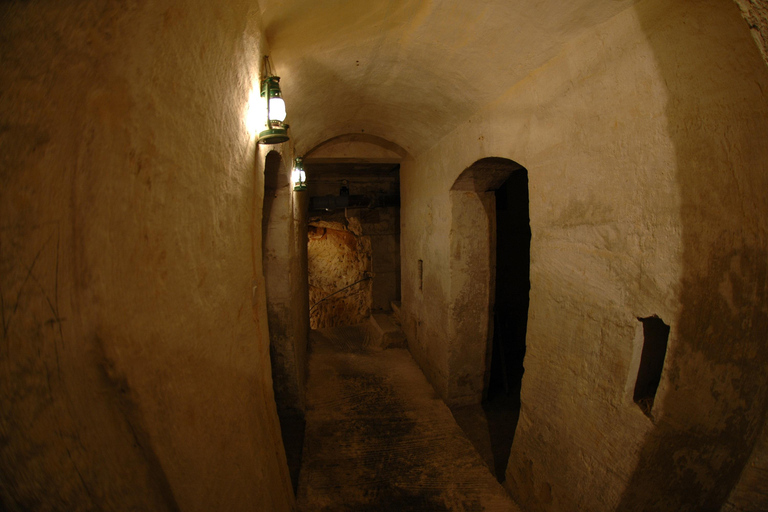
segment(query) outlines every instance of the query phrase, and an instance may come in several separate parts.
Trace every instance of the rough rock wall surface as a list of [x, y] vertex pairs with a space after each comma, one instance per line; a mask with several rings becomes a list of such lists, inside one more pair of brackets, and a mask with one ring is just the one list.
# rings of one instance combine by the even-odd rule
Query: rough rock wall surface
[[[369, 237], [371, 248], [371, 264], [369, 270], [372, 270], [371, 287], [371, 311], [391, 311], [391, 302], [400, 300], [400, 227], [399, 206], [369, 208], [351, 208], [346, 210], [350, 216], [359, 220], [363, 236]], [[321, 171], [308, 174], [308, 194], [312, 197], [338, 195], [342, 179], [345, 180], [351, 195], [363, 195], [372, 200], [383, 195], [399, 196], [399, 181], [397, 171], [388, 175], [378, 176], [362, 173], [358, 176], [346, 174], [342, 175]], [[365, 166], [364, 160], [373, 152], [369, 150], [361, 158], [361, 167]], [[336, 151], [330, 154], [335, 158], [346, 153]], [[317, 218], [326, 218], [322, 215], [317, 216], [318, 212], [314, 212]]]
[[748, 24], [753, 37], [764, 59], [768, 62], [768, 3], [764, 0], [735, 0]]
[[195, 0], [113, 2], [94, 0], [85, 2], [7, 1], [0, 4], [0, 287], [2, 322], [0, 353], [0, 505], [3, 510], [204, 511], [291, 510], [293, 499], [272, 395], [260, 260], [261, 179], [254, 174], [255, 143], [244, 122], [250, 93], [257, 86], [262, 39], [256, 4], [237, 0], [222, 4]]
[[[370, 316], [372, 297], [370, 280], [364, 280], [371, 270], [371, 237], [364, 236], [358, 219], [352, 217], [348, 223], [316, 221], [310, 226], [308, 236], [308, 256], [309, 298], [311, 306], [310, 322], [312, 329], [360, 324]], [[332, 294], [348, 286], [348, 288], [333, 295]]]
[[724, 512], [760, 512], [768, 510], [768, 427], [764, 424], [762, 432], [742, 473], [737, 484], [734, 488], [722, 510]]
[[654, 404], [655, 428], [645, 440], [640, 458], [620, 504], [636, 511], [656, 507], [683, 510], [717, 510], [738, 477], [764, 424], [768, 397], [768, 383], [764, 370], [768, 362], [768, 301], [768, 198], [762, 191], [768, 187], [768, 149], [761, 134], [768, 132], [768, 71], [735, 8], [725, 2], [684, 3], [666, 15], [654, 1], [636, 8], [670, 95], [665, 108], [666, 128], [675, 151], [677, 181], [681, 197], [682, 272], [678, 290], [680, 305], [672, 324], [678, 340], [668, 348], [666, 385], [659, 408]]
[[[458, 175], [475, 161], [488, 156], [510, 158], [529, 170], [531, 230], [531, 295], [521, 414], [507, 472], [507, 484], [523, 508], [534, 510], [718, 510], [742, 470], [764, 420], [766, 403], [766, 264], [768, 204], [763, 192], [768, 186], [768, 150], [761, 135], [768, 129], [768, 73], [735, 5], [714, 1], [668, 3], [646, 0], [597, 27], [460, 126], [430, 150], [401, 165], [402, 188], [403, 322], [413, 353], [439, 391], [449, 399], [455, 376], [449, 371], [455, 333], [449, 330], [452, 303], [450, 187]], [[631, 399], [641, 341], [638, 318], [657, 314], [672, 328], [661, 382], [650, 420]]]
[[[768, 423], [764, 423], [761, 436], [756, 444], [751, 456], [741, 475], [737, 484], [723, 508], [724, 512], [756, 512], [768, 509]], [[768, 3], [764, 0], [736, 0], [750, 28], [752, 36], [761, 52], [763, 58], [768, 66]]]

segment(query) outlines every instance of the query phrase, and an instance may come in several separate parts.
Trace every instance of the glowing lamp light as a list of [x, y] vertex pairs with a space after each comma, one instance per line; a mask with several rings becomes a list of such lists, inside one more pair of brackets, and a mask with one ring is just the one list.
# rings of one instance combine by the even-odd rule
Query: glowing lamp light
[[258, 141], [261, 144], [277, 144], [285, 142], [289, 140], [287, 132], [288, 125], [284, 123], [286, 116], [285, 102], [282, 98], [279, 84], [280, 78], [274, 75], [269, 60], [269, 56], [264, 56], [264, 70], [266, 78], [264, 78], [261, 84], [261, 98], [263, 107], [265, 111], [265, 118], [264, 129], [259, 132]]
[[303, 168], [303, 162], [301, 157], [296, 157], [294, 164], [294, 168], [292, 172], [292, 180], [294, 183], [294, 191], [301, 191], [306, 190], [306, 176], [305, 172]]

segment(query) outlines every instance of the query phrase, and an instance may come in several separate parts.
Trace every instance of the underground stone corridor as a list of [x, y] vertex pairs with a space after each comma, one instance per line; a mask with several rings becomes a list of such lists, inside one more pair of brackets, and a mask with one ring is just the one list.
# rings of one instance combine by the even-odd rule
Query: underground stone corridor
[[0, 512], [278, 512], [354, 510], [518, 510], [532, 512], [766, 512], [768, 503], [768, 0], [227, 0], [79, 1], [1, 0], [0, 15]]
[[[457, 180], [457, 189], [483, 187], [496, 207], [487, 222], [499, 228], [486, 245], [496, 247], [495, 335], [476, 350], [490, 352], [482, 372], [489, 374], [482, 405], [447, 406], [408, 351], [407, 336], [401, 331], [399, 281], [391, 263], [400, 261], [398, 238], [399, 193], [398, 164], [333, 163], [317, 157], [315, 151], [304, 160], [308, 214], [307, 246], [310, 324], [311, 330], [306, 351], [307, 376], [303, 413], [290, 412], [280, 399], [288, 367], [278, 355], [284, 349], [273, 350], [273, 380], [287, 459], [300, 510], [519, 510], [502, 486], [520, 405], [519, 397], [522, 372], [529, 285], [528, 256], [530, 241], [526, 171], [514, 162], [497, 159], [482, 161]], [[265, 242], [265, 261], [271, 261], [274, 206], [271, 199], [264, 203], [264, 231], [272, 234]], [[267, 175], [278, 169], [276, 152], [268, 155]], [[270, 318], [273, 326], [282, 325], [279, 313]], [[277, 239], [290, 238], [290, 230], [277, 233]], [[273, 344], [283, 344], [282, 336], [274, 336]], [[475, 234], [459, 233], [469, 239]], [[268, 301], [274, 293], [267, 288]], [[268, 195], [280, 198], [280, 191]]]

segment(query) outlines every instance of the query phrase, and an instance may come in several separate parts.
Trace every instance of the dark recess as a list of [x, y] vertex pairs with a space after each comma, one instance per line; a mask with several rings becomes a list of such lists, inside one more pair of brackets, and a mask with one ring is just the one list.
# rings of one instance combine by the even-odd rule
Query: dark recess
[[645, 318], [637, 318], [643, 325], [644, 340], [640, 364], [633, 397], [635, 402], [647, 416], [651, 419], [651, 411], [662, 373], [667, 348], [670, 326], [665, 323], [656, 315]]
[[498, 481], [503, 481], [519, 414], [521, 383], [524, 371], [523, 363], [526, 350], [526, 339], [530, 284], [530, 246], [531, 234], [529, 216], [528, 178], [526, 169], [517, 169], [496, 191], [496, 286], [494, 312], [494, 336], [492, 350], [490, 376], [486, 396], [483, 405], [488, 422], [494, 458], [495, 471]]

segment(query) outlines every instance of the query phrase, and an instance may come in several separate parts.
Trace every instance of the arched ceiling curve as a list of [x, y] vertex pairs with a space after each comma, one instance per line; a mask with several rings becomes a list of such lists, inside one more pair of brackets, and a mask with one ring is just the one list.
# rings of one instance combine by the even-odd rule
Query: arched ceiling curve
[[393, 142], [415, 156], [435, 144], [444, 135], [558, 53], [562, 47], [585, 30], [606, 20], [634, 4], [637, 0], [483, 0], [476, 2], [460, 0], [259, 0], [272, 62], [281, 83], [296, 151], [300, 154], [335, 136], [351, 133], [368, 133]]
[[343, 153], [352, 146], [367, 146], [377, 148], [379, 152], [384, 154], [399, 161], [407, 156], [407, 152], [403, 148], [392, 142], [377, 136], [371, 134], [361, 133], [350, 133], [336, 136], [324, 141], [305, 152], [305, 158], [310, 158], [315, 157], [319, 154], [330, 153], [332, 154]]

